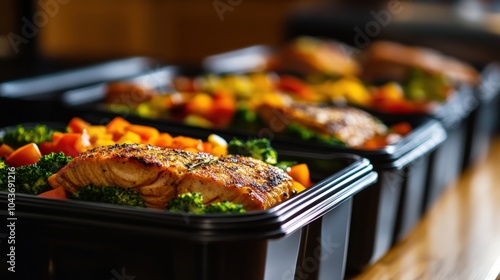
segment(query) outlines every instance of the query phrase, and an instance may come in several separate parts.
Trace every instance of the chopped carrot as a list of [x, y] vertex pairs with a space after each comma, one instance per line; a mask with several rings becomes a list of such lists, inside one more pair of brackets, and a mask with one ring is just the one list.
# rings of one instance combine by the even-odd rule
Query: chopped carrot
[[297, 193], [299, 193], [306, 189], [306, 187], [304, 185], [297, 181], [293, 180], [292, 183], [292, 189]]
[[367, 140], [363, 144], [360, 148], [364, 149], [373, 150], [382, 148], [388, 145], [387, 138], [386, 136], [376, 136]]
[[42, 155], [47, 155], [54, 151], [55, 150], [55, 146], [54, 142], [43, 142], [38, 145]]
[[114, 135], [113, 136], [115, 141], [121, 137], [125, 132], [126, 128], [130, 126], [131, 124], [126, 120], [121, 117], [116, 117], [114, 118], [107, 124], [106, 129], [107, 132]]
[[84, 131], [82, 130], [90, 126], [90, 124], [82, 119], [78, 117], [74, 117], [69, 121], [68, 126], [68, 131], [72, 133], [80, 133]]
[[131, 131], [126, 131], [120, 138], [116, 140], [116, 143], [119, 144], [136, 144], [141, 143], [141, 138], [138, 134]]
[[0, 157], [7, 157], [15, 150], [8, 145], [4, 143], [2, 144], [0, 144]]
[[213, 145], [211, 143], [207, 142], [203, 142], [203, 152], [210, 153], [212, 153]]
[[160, 133], [154, 144], [156, 145], [156, 146], [168, 148], [166, 147], [171, 147], [173, 142], [173, 139], [171, 135], [167, 133]]
[[52, 141], [54, 144], [58, 144], [56, 143], [62, 138], [65, 133], [61, 132], [54, 132], [52, 136]]
[[211, 152], [212, 155], [217, 156], [222, 156], [227, 155], [227, 146], [214, 146]]
[[19, 148], [14, 151], [6, 158], [5, 163], [9, 166], [13, 167], [17, 167], [34, 164], [40, 159], [41, 153], [38, 147], [35, 143], [30, 143]]
[[194, 148], [198, 151], [201, 151], [203, 148], [203, 142], [199, 139], [189, 137], [181, 136], [177, 136], [172, 139], [172, 148], [184, 149], [189, 147], [190, 148]]
[[400, 135], [406, 135], [412, 131], [412, 127], [409, 123], [405, 122], [401, 122], [396, 124], [391, 127], [391, 130], [396, 133]]
[[66, 133], [59, 139], [55, 145], [54, 152], [63, 152], [66, 156], [76, 157], [76, 156], [90, 147], [89, 137], [85, 130], [83, 133]]
[[153, 144], [159, 136], [159, 131], [155, 128], [150, 126], [138, 125], [131, 125], [127, 127], [126, 126], [125, 131], [130, 131], [140, 136], [142, 143], [146, 143]]
[[90, 141], [93, 146], [100, 146], [95, 143], [100, 142], [104, 140], [110, 140], [106, 142], [113, 142], [113, 135], [109, 133], [106, 132], [106, 126], [101, 126], [94, 125], [87, 127], [86, 130], [89, 136]]
[[308, 187], [312, 185], [310, 178], [310, 172], [308, 168], [307, 164], [303, 163], [293, 165], [287, 173], [296, 181], [300, 183], [306, 187]]
[[203, 116], [212, 108], [214, 102], [211, 96], [205, 93], [197, 93], [192, 99], [188, 101], [185, 108], [186, 108], [186, 112], [189, 116], [189, 114], [193, 114]]
[[199, 152], [196, 148], [188, 147], [184, 148], [183, 150], [196, 153]]
[[42, 193], [37, 196], [48, 198], [61, 199], [67, 199], [66, 193], [63, 187], [58, 187], [56, 188]]
[[218, 127], [223, 127], [228, 125], [233, 118], [233, 116], [236, 110], [236, 101], [233, 95], [225, 93], [219, 92], [214, 95], [214, 101], [207, 118]]
[[278, 82], [277, 87], [282, 90], [286, 92], [291, 92], [306, 100], [310, 100], [314, 96], [314, 92], [311, 87], [305, 83], [305, 82], [300, 79], [290, 75], [283, 75]]

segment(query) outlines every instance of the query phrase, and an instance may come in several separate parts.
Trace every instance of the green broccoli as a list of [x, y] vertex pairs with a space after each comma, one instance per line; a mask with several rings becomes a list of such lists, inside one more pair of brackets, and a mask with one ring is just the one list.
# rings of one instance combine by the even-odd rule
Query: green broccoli
[[49, 128], [45, 125], [39, 125], [34, 126], [33, 128], [26, 128], [21, 125], [17, 125], [14, 129], [6, 131], [0, 141], [0, 143], [4, 143], [15, 149], [30, 143], [34, 143], [38, 144], [45, 141], [51, 141], [52, 136], [55, 131]]
[[223, 202], [219, 202], [211, 204], [205, 207], [205, 209], [204, 213], [211, 214], [233, 214], [244, 213], [246, 212], [242, 205], [241, 204], [237, 204], [230, 202], [227, 201]]
[[2, 158], [0, 158], [0, 191], [7, 191], [8, 185], [8, 169]]
[[310, 140], [317, 141], [333, 145], [339, 146], [346, 147], [345, 142], [333, 136], [322, 134], [306, 127], [295, 123], [290, 123], [286, 129], [288, 135], [292, 136], [296, 136], [303, 140]]
[[178, 195], [178, 197], [173, 199], [168, 202], [166, 210], [173, 212], [189, 213], [196, 214], [204, 214], [204, 207], [202, 195], [199, 193], [187, 193]]
[[51, 153], [51, 154], [40, 157], [39, 161], [35, 164], [23, 166], [16, 168], [15, 172], [16, 184], [16, 191], [22, 193], [37, 195], [44, 192], [52, 189], [52, 187], [48, 184], [47, 179], [72, 160], [72, 158], [64, 155], [64, 153]]
[[51, 153], [48, 155], [42, 156], [36, 164], [43, 170], [47, 172], [54, 173], [58, 172], [61, 168], [68, 164], [72, 159], [72, 157], [68, 156], [67, 156], [62, 152], [58, 152], [60, 153]]
[[69, 198], [79, 200], [93, 202], [108, 203], [112, 204], [128, 206], [137, 207], [145, 207], [145, 202], [138, 192], [134, 191], [135, 190], [114, 186], [102, 187], [98, 187], [94, 185], [90, 185], [85, 187], [81, 188], [69, 195]]
[[441, 102], [445, 101], [448, 96], [448, 91], [450, 87], [450, 82], [446, 79], [444, 75], [440, 74], [435, 74], [427, 73], [420, 70], [414, 69], [409, 73], [408, 77], [403, 86], [406, 97], [412, 100], [422, 101], [423, 100], [431, 100]]
[[236, 129], [241, 128], [245, 128], [245, 130], [254, 130], [258, 129], [262, 124], [263, 126], [262, 120], [255, 111], [249, 108], [245, 105], [239, 105], [236, 110], [232, 118], [231, 124], [230, 126]]
[[231, 202], [219, 202], [215, 203], [205, 206], [203, 203], [203, 196], [199, 193], [186, 193], [180, 195], [176, 198], [172, 199], [167, 205], [166, 210], [173, 212], [196, 214], [230, 214], [245, 213], [244, 208], [239, 204], [235, 204]]
[[268, 139], [264, 138], [258, 139], [252, 139], [245, 142], [238, 139], [232, 139], [228, 145], [227, 150], [229, 154], [247, 156], [264, 161], [266, 163], [273, 165], [277, 164], [278, 155], [276, 150], [272, 148]]
[[31, 165], [23, 166], [16, 168], [15, 173], [15, 178], [16, 192], [37, 195], [44, 192], [52, 189], [47, 180], [52, 173], [42, 170], [36, 163]]

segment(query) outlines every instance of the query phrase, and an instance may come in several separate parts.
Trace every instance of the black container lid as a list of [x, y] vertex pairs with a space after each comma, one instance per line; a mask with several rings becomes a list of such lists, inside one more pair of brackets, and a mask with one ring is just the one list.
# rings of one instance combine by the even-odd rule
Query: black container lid
[[146, 57], [130, 57], [96, 64], [94, 65], [61, 71], [49, 74], [26, 78], [0, 83], [0, 97], [7, 98], [16, 98], [45, 99], [51, 96], [50, 93], [56, 93], [65, 90], [105, 81], [128, 78], [143, 73], [149, 69], [157, 67], [160, 65], [158, 60]]

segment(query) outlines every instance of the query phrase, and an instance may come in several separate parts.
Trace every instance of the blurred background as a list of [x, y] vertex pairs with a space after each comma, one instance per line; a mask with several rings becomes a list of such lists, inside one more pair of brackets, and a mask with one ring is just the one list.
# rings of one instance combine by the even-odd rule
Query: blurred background
[[[175, 62], [195, 62], [208, 54], [259, 43], [274, 44], [281, 40], [283, 23], [290, 10], [315, 1], [303, 0], [280, 0], [276, 1], [254, 0], [225, 1], [173, 0], [109, 0], [105, 1], [91, 0], [44, 0], [38, 1], [16, 0], [2, 0], [3, 8], [0, 12], [0, 56], [22, 56], [31, 57], [35, 55], [60, 59], [85, 59], [96, 60], [135, 55], [152, 56]], [[16, 55], [9, 41], [8, 34], [12, 32], [21, 35], [26, 24], [24, 17], [36, 26], [37, 20], [40, 24], [38, 35], [31, 40], [34, 44], [20, 44], [20, 52]], [[47, 19], [40, 13], [37, 18], [36, 13], [44, 11]]]
[[[0, 12], [0, 57], [3, 64], [18, 66], [24, 63], [32, 65], [37, 61], [89, 62], [136, 55], [155, 57], [169, 63], [196, 63], [208, 55], [256, 44], [276, 45], [290, 37], [299, 34], [306, 34], [331, 37], [353, 44], [368, 40], [397, 37], [399, 41], [429, 45], [474, 62], [481, 63], [498, 58], [497, 49], [500, 44], [498, 37], [500, 29], [499, 1], [483, 0], [443, 1], [407, 1], [393, 0], [389, 1], [281, 0], [274, 1], [256, 0], [215, 0], [211, 1], [189, 0], [33, 0], [2, 0], [2, 8]], [[18, 72], [27, 73], [27, 67], [18, 67]]]

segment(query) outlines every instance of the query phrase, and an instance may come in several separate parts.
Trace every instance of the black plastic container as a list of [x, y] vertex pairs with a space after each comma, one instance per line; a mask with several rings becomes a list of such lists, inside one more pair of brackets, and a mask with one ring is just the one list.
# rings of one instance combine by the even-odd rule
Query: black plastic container
[[[352, 271], [358, 271], [379, 258], [397, 241], [404, 237], [408, 232], [418, 221], [422, 213], [427, 174], [429, 170], [428, 162], [431, 152], [439, 146], [446, 138], [446, 133], [442, 126], [439, 122], [426, 117], [415, 118], [409, 122], [415, 128], [412, 133], [394, 145], [387, 146], [383, 149], [373, 151], [350, 149], [323, 144], [302, 141], [268, 133], [271, 129], [263, 128], [259, 131], [253, 131], [229, 129], [223, 130], [192, 127], [166, 120], [158, 120], [142, 119], [136, 116], [121, 114], [132, 122], [146, 124], [166, 130], [170, 127], [187, 135], [193, 135], [203, 138], [214, 132], [227, 138], [235, 136], [240, 138], [251, 137], [258, 135], [272, 138], [273, 146], [282, 151], [306, 151], [316, 155], [342, 153], [356, 154], [369, 159], [373, 164], [375, 169], [379, 174], [380, 179], [377, 184], [359, 195], [355, 200], [353, 208], [353, 219], [351, 225], [350, 247], [348, 257], [348, 269]], [[115, 116], [101, 107], [106, 88], [104, 84], [66, 92], [64, 96], [70, 112], [96, 123], [101, 123]], [[386, 123], [391, 124], [392, 119], [385, 119]], [[146, 78], [148, 74], [136, 79]], [[168, 86], [168, 82], [164, 86]]]
[[500, 66], [497, 64], [489, 64], [482, 72], [482, 79], [478, 88], [476, 89], [475, 94], [478, 99], [478, 106], [471, 113], [467, 126], [468, 130], [467, 133], [466, 146], [463, 167], [465, 169], [483, 159], [486, 155], [492, 139], [496, 134], [496, 129], [500, 123], [499, 118], [500, 116], [498, 112], [500, 108]]
[[466, 158], [467, 149], [466, 145], [468, 136], [469, 122], [471, 114], [478, 106], [478, 102], [472, 87], [468, 86], [461, 86], [453, 95], [451, 99], [446, 102], [435, 112], [429, 115], [440, 121], [447, 132], [448, 136], [446, 140], [431, 156], [429, 167], [428, 187], [423, 208], [425, 212], [441, 195], [454, 181], [458, 179], [462, 172], [464, 159]]
[[61, 120], [61, 107], [59, 103], [59, 94], [69, 89], [111, 80], [128, 78], [150, 70], [154, 70], [161, 65], [159, 60], [143, 57], [133, 57], [114, 60], [84, 67], [77, 67], [44, 75], [13, 80], [0, 83], [0, 126], [4, 126], [17, 123], [24, 122], [36, 121], [41, 119], [46, 120]]
[[352, 53], [359, 54], [375, 40], [391, 40], [405, 44], [431, 48], [450, 56], [462, 59], [482, 69], [482, 84], [476, 88], [461, 87], [458, 95], [444, 105], [439, 112], [428, 114], [443, 123], [448, 135], [446, 142], [432, 154], [429, 167], [428, 189], [423, 207], [424, 212], [435, 202], [451, 183], [459, 177], [463, 169], [468, 167], [484, 154], [489, 142], [488, 135], [497, 118], [495, 111], [500, 107], [500, 99], [496, 98], [497, 85], [491, 78], [488, 83], [490, 90], [485, 91], [485, 81], [489, 79], [484, 75], [494, 75], [495, 68], [487, 65], [493, 61], [498, 60], [498, 53], [494, 47], [500, 39], [498, 35], [480, 26], [470, 25], [462, 21], [456, 25], [458, 17], [453, 12], [453, 8], [439, 10], [440, 20], [436, 21], [418, 6], [408, 5], [405, 17], [389, 13], [385, 6], [376, 6], [358, 9], [329, 5], [307, 10], [291, 13], [285, 23], [284, 40], [306, 35], [331, 38], [353, 46]]
[[[361, 193], [354, 199], [347, 264], [348, 272], [355, 274], [384, 255], [390, 247], [406, 236], [419, 220], [422, 214], [422, 204], [425, 200], [430, 162], [433, 151], [440, 148], [446, 139], [446, 131], [438, 121], [424, 117], [409, 122], [415, 128], [411, 133], [397, 143], [375, 151], [370, 151], [351, 149], [328, 148], [312, 143], [306, 143], [302, 144], [295, 140], [274, 141], [276, 147], [288, 150], [306, 150], [317, 154], [342, 151], [359, 155], [370, 159], [379, 176], [379, 180], [375, 185]], [[384, 121], [390, 125], [389, 120]]]
[[[249, 279], [254, 280], [297, 279], [343, 279], [344, 275], [353, 199], [377, 180], [377, 176], [368, 160], [359, 156], [344, 154], [317, 155], [306, 153], [282, 151], [279, 158], [307, 163], [311, 171], [311, 176], [315, 184], [303, 192], [268, 210], [254, 211], [239, 215], [188, 215], [155, 210], [67, 200], [55, 200], [20, 194], [16, 194], [14, 215], [8, 216], [8, 194], [0, 191], [0, 211], [3, 222], [15, 222], [15, 274], [8, 271], [11, 247], [7, 243], [7, 238], [13, 231], [3, 225], [0, 230], [1, 267], [0, 274], [3, 279], [106, 279], [211, 279]], [[172, 129], [168, 133], [177, 134]]]

